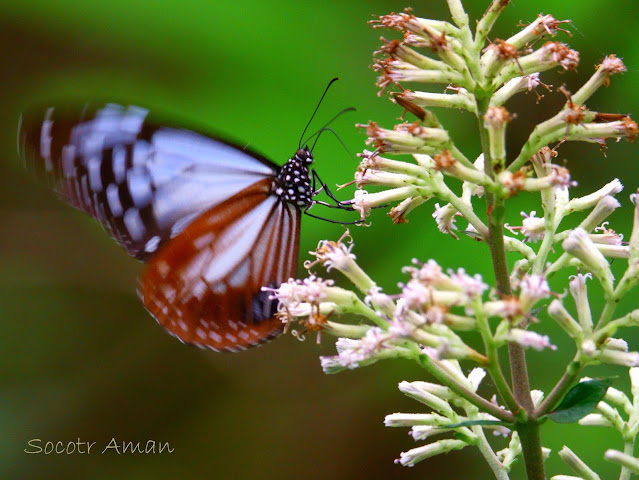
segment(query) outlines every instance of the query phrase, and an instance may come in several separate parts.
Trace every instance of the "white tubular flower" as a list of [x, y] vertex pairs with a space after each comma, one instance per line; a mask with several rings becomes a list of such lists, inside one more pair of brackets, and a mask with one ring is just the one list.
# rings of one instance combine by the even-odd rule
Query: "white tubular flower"
[[524, 313], [521, 307], [520, 300], [516, 297], [511, 297], [502, 300], [486, 302], [483, 306], [484, 313], [490, 317], [494, 316], [503, 318], [510, 321], [522, 316]]
[[635, 474], [639, 474], [639, 459], [632, 456], [624, 453], [617, 450], [610, 449], [605, 452], [604, 457], [607, 460], [611, 462], [616, 463], [621, 466], [626, 468], [630, 471]]
[[588, 299], [586, 281], [588, 278], [592, 278], [591, 274], [583, 274], [579, 273], [571, 278], [569, 285], [571, 294], [575, 302], [580, 326], [587, 332], [592, 332], [593, 325], [590, 307]]
[[521, 329], [510, 329], [505, 337], [505, 340], [517, 343], [525, 347], [529, 347], [539, 351], [547, 348], [553, 350], [557, 349], [556, 345], [551, 344], [548, 335], [541, 335], [535, 332]]
[[491, 106], [500, 106], [506, 103], [511, 98], [518, 93], [526, 91], [532, 91], [538, 87], [541, 83], [539, 79], [539, 73], [531, 73], [533, 74], [516, 77], [510, 80], [493, 95], [490, 102]]
[[536, 217], [536, 211], [531, 211], [529, 215], [522, 211], [521, 214], [524, 218], [522, 222], [522, 226], [512, 226], [504, 225], [511, 233], [517, 234], [519, 230], [524, 236], [524, 242], [530, 242], [535, 243], [544, 238], [545, 232], [545, 222], [544, 218]]
[[439, 203], [435, 203], [435, 211], [431, 216], [436, 219], [437, 226], [440, 232], [449, 234], [455, 239], [459, 238], [454, 234], [453, 230], [457, 230], [457, 226], [455, 224], [455, 217], [461, 215], [450, 203], [441, 208]]
[[388, 187], [400, 187], [408, 184], [417, 182], [418, 180], [411, 176], [403, 174], [391, 173], [372, 169], [358, 170], [354, 176], [357, 187], [360, 188], [365, 185], [369, 184]]
[[413, 466], [417, 463], [428, 458], [455, 450], [459, 450], [468, 445], [466, 442], [459, 440], [445, 439], [447, 440], [441, 440], [419, 447], [401, 453], [400, 458], [395, 461], [395, 462], [404, 466]]
[[565, 445], [558, 453], [560, 457], [574, 472], [578, 474], [581, 478], [589, 480], [599, 480], [599, 476], [592, 470], [570, 449]]
[[469, 382], [471, 386], [471, 390], [476, 392], [486, 375], [486, 371], [484, 369], [477, 367], [472, 370], [467, 377]]
[[482, 296], [484, 292], [488, 289], [488, 285], [483, 282], [481, 275], [477, 274], [473, 276], [467, 274], [463, 268], [459, 268], [456, 272], [449, 271], [449, 276], [453, 283], [471, 300]]
[[604, 348], [597, 357], [597, 361], [598, 360], [604, 363], [613, 364], [629, 367], [639, 367], [639, 352], [624, 352], [622, 351]]
[[355, 190], [352, 206], [352, 208], [360, 213], [361, 221], [364, 221], [369, 214], [372, 208], [389, 203], [397, 201], [401, 201], [407, 198], [418, 196], [415, 187], [410, 186], [406, 186], [369, 194], [366, 190]]
[[308, 303], [317, 304], [326, 298], [328, 290], [335, 283], [331, 280], [324, 280], [315, 276], [311, 276], [303, 280], [290, 279], [285, 283], [276, 289], [265, 287], [261, 290], [271, 292], [270, 299], [278, 299], [280, 309], [290, 309], [296, 307], [302, 303]]
[[401, 392], [423, 403], [439, 413], [446, 415], [454, 414], [453, 410], [446, 399], [441, 398], [426, 389], [423, 388], [422, 383], [424, 382], [413, 382], [401, 381], [398, 386]]
[[625, 340], [616, 338], [608, 338], [604, 343], [604, 347], [607, 349], [625, 352], [628, 352], [628, 344]]
[[411, 279], [403, 288], [402, 293], [402, 298], [404, 299], [406, 307], [413, 310], [421, 310], [422, 307], [428, 303], [432, 302], [434, 293], [432, 288], [415, 279]]
[[[570, 70], [575, 69], [579, 62], [579, 53], [571, 49], [565, 44], [557, 42], [547, 42], [542, 47], [530, 54], [519, 57], [518, 64], [507, 68], [510, 72], [521, 72], [525, 75], [541, 72], [560, 66], [565, 70]], [[504, 78], [499, 78], [504, 75], [503, 71], [497, 81], [503, 82]]]
[[571, 33], [559, 27], [560, 25], [566, 23], [570, 23], [570, 20], [558, 20], [551, 15], [547, 14], [545, 15], [539, 14], [537, 19], [506, 41], [518, 48], [522, 48], [545, 36], [555, 36], [559, 30], [569, 34]]
[[419, 206], [427, 201], [427, 199], [421, 196], [416, 197], [411, 197], [407, 198], [401, 202], [396, 206], [392, 208], [388, 214], [392, 219], [394, 224], [404, 223], [408, 223], [406, 216], [413, 210]]
[[614, 425], [607, 419], [600, 414], [589, 414], [584, 417], [578, 421], [579, 425], [586, 426], [592, 426], [610, 428], [614, 428]]
[[395, 307], [394, 303], [392, 299], [389, 295], [383, 293], [381, 288], [375, 285], [368, 292], [364, 300], [367, 305], [376, 307], [386, 314], [393, 311]]
[[418, 259], [413, 259], [412, 262], [421, 268], [418, 269], [414, 267], [404, 267], [402, 271], [411, 275], [411, 277], [420, 281], [427, 285], [444, 290], [458, 290], [457, 285], [444, 273], [442, 269], [435, 260], [431, 259], [422, 264]]
[[384, 423], [386, 427], [409, 427], [415, 425], [442, 426], [449, 422], [447, 418], [438, 414], [418, 414], [394, 413], [386, 416]]
[[513, 116], [503, 107], [492, 106], [488, 108], [487, 112], [484, 116], [484, 127], [488, 129], [500, 130], [505, 128], [506, 124], [513, 120]]
[[355, 263], [356, 256], [351, 251], [354, 245], [352, 242], [348, 246], [341, 242], [336, 242], [325, 240], [321, 240], [318, 245], [316, 251], [310, 253], [316, 256], [317, 260], [321, 262], [325, 266], [327, 271], [329, 271], [333, 268], [342, 271], [347, 271], [352, 269]]
[[598, 225], [602, 224], [613, 211], [622, 205], [613, 197], [609, 195], [606, 195], [598, 202], [594, 208], [586, 218], [580, 225], [580, 227], [587, 231], [590, 231]]
[[383, 350], [391, 347], [384, 343], [392, 338], [379, 327], [371, 327], [361, 339], [339, 338], [335, 344], [338, 354], [337, 356], [325, 357], [320, 357], [322, 369], [327, 373], [333, 373], [344, 368], [354, 369], [365, 363], [372, 363]]
[[[370, 122], [367, 124], [358, 124], [357, 126], [361, 128], [366, 128], [366, 132], [368, 137], [367, 144], [374, 144], [381, 152], [396, 153], [430, 153], [433, 149], [438, 149], [450, 141], [450, 139], [446, 130], [439, 128], [424, 127], [416, 123], [409, 124], [405, 123], [395, 125], [392, 130], [386, 129], [381, 127], [375, 122]], [[415, 74], [414, 70], [402, 73]]]
[[395, 96], [395, 99], [401, 98], [401, 99], [422, 107], [463, 108], [474, 113], [476, 112], [476, 105], [473, 97], [469, 94], [467, 90], [463, 88], [458, 88], [456, 94], [445, 94], [417, 91], [415, 92], [407, 90]]
[[580, 260], [584, 265], [588, 269], [598, 278], [607, 293], [611, 295], [613, 288], [613, 276], [608, 262], [582, 228], [575, 228], [562, 243], [562, 247], [566, 252]]
[[610, 75], [623, 73], [627, 70], [622, 60], [614, 55], [610, 55], [605, 57], [601, 64], [597, 66], [597, 70], [593, 76], [572, 96], [573, 101], [578, 104], [582, 104], [586, 101], [603, 85], [608, 86], [610, 83]]
[[535, 274], [531, 274], [524, 276], [519, 285], [520, 289], [520, 301], [522, 310], [529, 311], [535, 304], [539, 300], [547, 297], [551, 295], [551, 290], [544, 276]]
[[615, 195], [623, 190], [623, 186], [618, 179], [614, 179], [599, 190], [583, 197], [572, 199], [566, 206], [566, 211], [569, 212], [580, 211], [592, 208], [605, 197], [611, 195]]

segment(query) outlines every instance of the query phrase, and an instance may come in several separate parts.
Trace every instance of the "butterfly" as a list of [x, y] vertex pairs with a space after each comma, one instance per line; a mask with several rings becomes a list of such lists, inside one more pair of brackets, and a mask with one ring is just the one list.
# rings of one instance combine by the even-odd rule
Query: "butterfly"
[[[22, 115], [18, 135], [19, 150], [28, 168], [44, 178], [62, 200], [97, 219], [128, 254], [147, 263], [138, 281], [138, 295], [148, 311], [167, 332], [185, 343], [217, 351], [234, 352], [262, 343], [282, 332], [283, 324], [277, 317], [277, 304], [262, 287], [276, 287], [296, 275], [299, 245], [301, 215], [317, 204], [352, 211], [348, 203], [338, 201], [314, 171], [312, 148], [299, 146], [295, 154], [281, 167], [255, 152], [219, 138], [179, 126], [156, 121], [141, 107], [108, 104], [100, 106], [86, 105], [80, 109], [66, 106], [36, 109]], [[313, 198], [322, 190], [336, 203], [328, 203]], [[314, 134], [316, 138], [328, 128], [328, 124]]]

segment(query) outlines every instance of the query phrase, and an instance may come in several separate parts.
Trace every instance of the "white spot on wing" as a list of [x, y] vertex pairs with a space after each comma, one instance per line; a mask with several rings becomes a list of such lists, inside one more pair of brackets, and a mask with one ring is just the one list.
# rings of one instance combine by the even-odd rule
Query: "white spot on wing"
[[208, 287], [203, 281], [199, 281], [191, 288], [191, 292], [193, 296], [200, 300], [202, 299], [208, 288]]
[[149, 204], [151, 200], [152, 193], [151, 191], [150, 180], [145, 171], [140, 168], [132, 168], [127, 173], [127, 183], [130, 194], [135, 206], [138, 208], [142, 208]]
[[51, 144], [52, 138], [51, 133], [53, 122], [51, 118], [54, 109], [52, 107], [46, 110], [45, 119], [42, 124], [41, 130], [40, 147], [40, 151], [41, 157], [45, 159], [45, 166], [47, 171], [51, 171], [53, 166], [51, 160]]
[[75, 158], [75, 146], [69, 144], [64, 146], [63, 146], [61, 154], [63, 177], [68, 178], [75, 176], [74, 162]]
[[160, 237], [156, 235], [156, 236], [152, 237], [146, 244], [144, 250], [149, 253], [151, 253], [155, 251], [158, 247], [160, 241]]
[[138, 241], [142, 239], [145, 232], [145, 228], [138, 211], [136, 208], [129, 208], [124, 214], [124, 223], [130, 236], [134, 241]]
[[113, 147], [112, 156], [112, 169], [115, 180], [117, 184], [123, 183], [125, 179], [126, 173], [126, 149], [123, 145], [119, 144]]
[[101, 166], [101, 162], [100, 157], [92, 156], [89, 160], [86, 167], [88, 172], [90, 186], [93, 191], [98, 193], [101, 192], [103, 187], [102, 184], [100, 172]]

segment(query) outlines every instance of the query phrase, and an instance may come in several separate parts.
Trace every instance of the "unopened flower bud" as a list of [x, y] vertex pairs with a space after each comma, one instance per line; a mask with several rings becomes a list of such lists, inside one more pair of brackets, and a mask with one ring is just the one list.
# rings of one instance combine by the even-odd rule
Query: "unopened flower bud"
[[566, 209], [568, 211], [580, 211], [594, 207], [600, 201], [605, 197], [611, 195], [615, 195], [623, 190], [623, 186], [618, 179], [614, 179], [599, 190], [583, 197], [573, 199], [567, 204]]
[[580, 260], [600, 281], [605, 290], [608, 294], [612, 294], [613, 282], [613, 276], [608, 262], [598, 249], [583, 229], [577, 228], [571, 232], [567, 238], [563, 241], [562, 246], [566, 252]]
[[579, 322], [582, 328], [587, 332], [592, 332], [592, 328], [593, 326], [591, 312], [587, 292], [586, 280], [592, 276], [589, 274], [583, 274], [579, 273], [571, 278], [569, 285], [571, 294], [573, 297], [576, 306]]
[[606, 363], [620, 365], [628, 367], [635, 367], [639, 366], [639, 353], [635, 352], [624, 352], [622, 351], [604, 348], [598, 358], [601, 362]]
[[548, 348], [552, 350], [556, 350], [556, 346], [550, 343], [549, 337], [546, 335], [541, 335], [535, 332], [521, 329], [510, 329], [506, 337], [508, 341], [517, 343], [525, 347], [529, 347], [539, 351]]
[[565, 445], [558, 453], [561, 459], [576, 473], [581, 477], [585, 479], [589, 479], [594, 480], [595, 478], [599, 478], [597, 474], [588, 467], [572, 450]]
[[400, 458], [395, 461], [404, 466], [413, 466], [420, 461], [438, 455], [461, 449], [468, 445], [466, 442], [459, 440], [446, 439], [431, 443], [424, 446], [413, 449], [406, 452], [402, 452]]

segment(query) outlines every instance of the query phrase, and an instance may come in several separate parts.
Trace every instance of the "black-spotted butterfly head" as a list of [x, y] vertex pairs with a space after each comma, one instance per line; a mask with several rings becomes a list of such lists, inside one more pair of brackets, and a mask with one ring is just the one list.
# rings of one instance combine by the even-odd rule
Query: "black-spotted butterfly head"
[[311, 181], [311, 174], [309, 167], [313, 162], [313, 156], [311, 151], [306, 147], [304, 148], [299, 148], [293, 157], [286, 162], [281, 168], [273, 183], [273, 192], [285, 201], [293, 204], [300, 208], [307, 208], [313, 203], [313, 191]]

